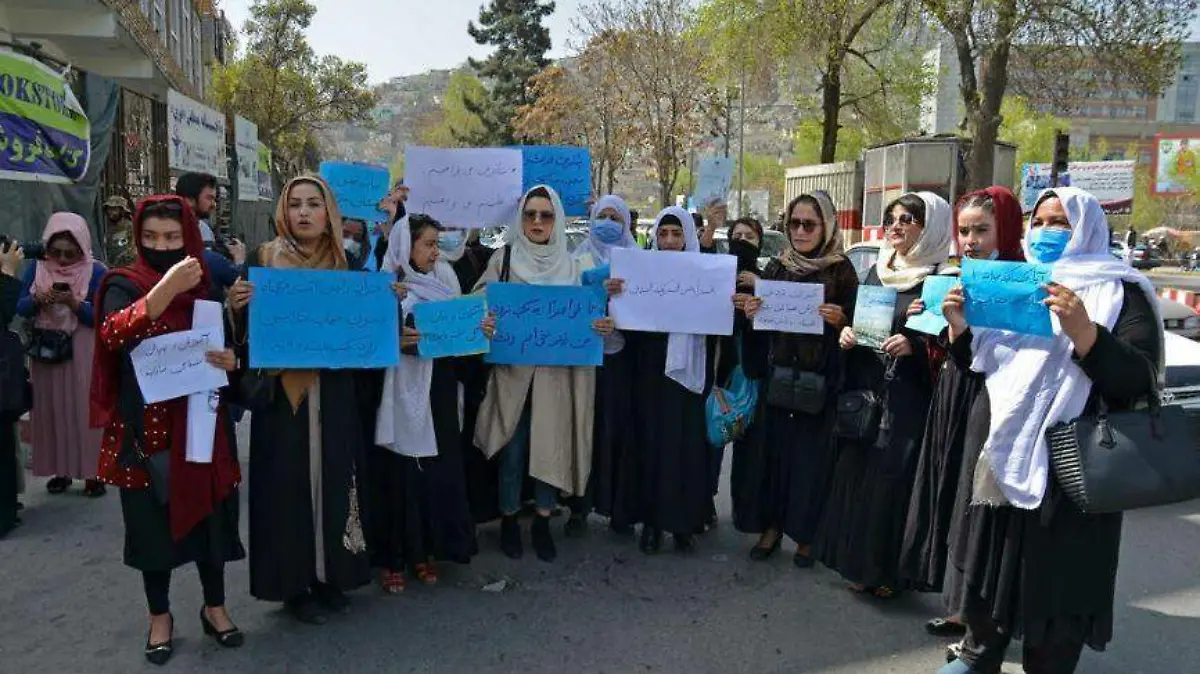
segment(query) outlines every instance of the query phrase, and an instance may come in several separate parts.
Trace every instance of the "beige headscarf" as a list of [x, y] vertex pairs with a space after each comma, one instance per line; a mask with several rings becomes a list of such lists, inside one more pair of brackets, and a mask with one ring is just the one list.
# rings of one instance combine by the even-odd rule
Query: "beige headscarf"
[[941, 197], [931, 192], [907, 193], [903, 196], [918, 196], [925, 204], [924, 225], [916, 242], [906, 255], [901, 255], [891, 245], [885, 236], [875, 268], [881, 284], [902, 291], [910, 290], [923, 282], [927, 276], [940, 273], [946, 265], [953, 241], [952, 230], [952, 212], [948, 203]]
[[[265, 267], [281, 269], [295, 268], [304, 269], [347, 270], [348, 264], [342, 244], [342, 218], [332, 190], [320, 176], [297, 176], [289, 181], [281, 191], [276, 211], [275, 222], [277, 236], [260, 248], [260, 264]], [[324, 197], [328, 220], [328, 228], [315, 245], [306, 249], [299, 244], [290, 228], [288, 217], [288, 203], [292, 189], [301, 182], [315, 185]], [[280, 370], [280, 379], [293, 410], [297, 409], [318, 375], [317, 370]]]
[[808, 275], [822, 270], [845, 259], [843, 239], [838, 225], [836, 209], [829, 195], [824, 190], [817, 190], [809, 194], [800, 195], [791, 204], [784, 223], [791, 218], [791, 210], [806, 197], [810, 197], [818, 203], [818, 210], [823, 226], [823, 243], [815, 255], [807, 256], [796, 250], [791, 242], [790, 232], [784, 231], [790, 245], [779, 257], [780, 263], [789, 271], [797, 275]]

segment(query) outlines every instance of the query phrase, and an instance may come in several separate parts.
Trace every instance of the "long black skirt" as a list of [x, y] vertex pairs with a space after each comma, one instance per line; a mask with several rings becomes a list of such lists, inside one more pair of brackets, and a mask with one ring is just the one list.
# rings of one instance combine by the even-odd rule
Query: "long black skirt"
[[641, 520], [639, 470], [640, 470], [634, 410], [633, 375], [635, 361], [630, 349], [625, 349], [620, 352], [605, 356], [603, 366], [597, 370], [595, 423], [592, 472], [589, 483], [591, 504], [599, 514], [609, 517], [613, 527], [626, 527]]
[[160, 503], [152, 488], [132, 489], [119, 489], [122, 514], [125, 527], [124, 548], [124, 564], [140, 571], [163, 572], [193, 562], [219, 567], [227, 562], [243, 559], [246, 555], [239, 533], [239, 494], [236, 489], [184, 537], [176, 542], [171, 536], [168, 507]]

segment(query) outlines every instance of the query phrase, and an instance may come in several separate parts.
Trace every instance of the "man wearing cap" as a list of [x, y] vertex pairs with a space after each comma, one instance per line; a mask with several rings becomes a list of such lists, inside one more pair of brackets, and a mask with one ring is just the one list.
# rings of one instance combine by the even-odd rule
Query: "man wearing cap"
[[104, 205], [105, 221], [105, 258], [109, 268], [115, 268], [132, 264], [136, 258], [136, 248], [132, 239], [132, 213], [128, 202], [124, 197], [113, 195], [107, 199]]

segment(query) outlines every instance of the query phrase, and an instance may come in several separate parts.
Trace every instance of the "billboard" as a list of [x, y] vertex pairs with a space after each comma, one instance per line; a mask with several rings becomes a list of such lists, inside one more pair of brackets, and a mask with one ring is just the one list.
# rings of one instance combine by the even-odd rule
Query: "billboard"
[[[1069, 162], [1067, 174], [1059, 176], [1059, 185], [1075, 187], [1089, 192], [1096, 196], [1107, 213], [1131, 213], [1134, 191], [1134, 160], [1124, 161]], [[1051, 186], [1051, 164], [1023, 164], [1021, 172], [1021, 202], [1023, 211], [1032, 211], [1041, 192]]]
[[1200, 151], [1200, 138], [1191, 136], [1160, 135], [1155, 136], [1154, 166], [1152, 192], [1157, 195], [1175, 195], [1193, 192], [1200, 181], [1197, 176], [1198, 158]]

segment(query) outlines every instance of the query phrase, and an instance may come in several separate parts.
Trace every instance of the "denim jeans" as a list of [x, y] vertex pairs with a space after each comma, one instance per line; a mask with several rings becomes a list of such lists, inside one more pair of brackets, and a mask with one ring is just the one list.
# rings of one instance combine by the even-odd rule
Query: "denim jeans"
[[[520, 421], [511, 439], [501, 452], [499, 476], [499, 502], [501, 513], [505, 515], [515, 514], [521, 509], [522, 491], [525, 477], [528, 473], [528, 464], [531, 430], [531, 419], [530, 402], [527, 401]], [[551, 510], [557, 505], [558, 489], [539, 480], [534, 479], [534, 499], [538, 510]]]

